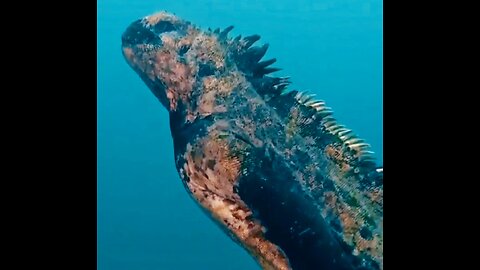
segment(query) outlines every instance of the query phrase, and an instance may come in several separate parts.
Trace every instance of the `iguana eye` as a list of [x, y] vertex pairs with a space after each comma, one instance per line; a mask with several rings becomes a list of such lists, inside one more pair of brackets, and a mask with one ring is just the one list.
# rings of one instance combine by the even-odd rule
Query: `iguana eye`
[[170, 22], [166, 21], [161, 21], [152, 27], [157, 34], [161, 34], [162, 33], [176, 30], [175, 26]]

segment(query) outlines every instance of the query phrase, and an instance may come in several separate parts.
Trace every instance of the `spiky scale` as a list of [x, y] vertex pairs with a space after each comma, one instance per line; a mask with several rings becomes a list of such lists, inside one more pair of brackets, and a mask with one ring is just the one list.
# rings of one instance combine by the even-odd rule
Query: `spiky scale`
[[312, 95], [307, 91], [302, 91], [304, 92], [298, 92], [295, 97], [299, 103], [304, 104], [311, 99]]
[[[295, 94], [295, 98], [298, 100], [300, 100], [300, 99], [304, 94], [304, 92], [298, 92]], [[292, 92], [293, 94], [293, 91]]]
[[336, 121], [332, 120], [330, 121], [324, 122], [324, 124], [323, 124], [326, 128], [330, 128], [335, 125], [336, 125]]
[[360, 143], [348, 144], [349, 147], [354, 148], [366, 148], [371, 147], [370, 144], [362, 142]]
[[[317, 111], [321, 111], [326, 109], [329, 107], [325, 107], [321, 105], [320, 106], [314, 107]], [[329, 115], [325, 117], [331, 116]]]
[[345, 142], [352, 145], [354, 144], [361, 143], [365, 142], [363, 141], [365, 140], [358, 138], [353, 138], [348, 140]]
[[304, 103], [305, 106], [310, 106], [316, 102], [315, 100], [310, 100]]
[[283, 70], [280, 68], [271, 68], [267, 67], [267, 68], [262, 69], [256, 72], [255, 75], [257, 76], [261, 76], [272, 73], [278, 71]]
[[301, 93], [302, 92], [300, 92], [297, 90], [292, 90], [290, 91], [285, 93], [285, 96], [287, 96], [292, 99], [296, 99], [296, 96]]
[[245, 48], [247, 48], [251, 47], [254, 43], [260, 39], [260, 36], [256, 34], [255, 35], [251, 35], [251, 36], [244, 37], [245, 44]]
[[336, 125], [332, 127], [331, 130], [332, 133], [336, 134], [336, 132], [337, 132], [346, 126], [340, 125]]
[[230, 26], [226, 27], [221, 33], [220, 31], [219, 37], [222, 39], [226, 39], [228, 35], [228, 33], [235, 27], [233, 26]]
[[288, 83], [279, 83], [281, 84], [277, 84], [273, 86], [274, 89], [280, 91], [281, 91], [287, 87], [288, 85]]
[[347, 133], [347, 134], [339, 136], [341, 140], [345, 141], [355, 136], [354, 135], [353, 133]]
[[349, 129], [344, 129], [346, 130], [339, 131], [338, 135], [341, 137], [342, 136], [343, 136], [353, 133], [353, 131]]
[[328, 131], [328, 132], [333, 134], [333, 131], [336, 129], [339, 124], [338, 125], [337, 121], [330, 121], [331, 124], [332, 122], [332, 124], [328, 126], [325, 123], [324, 125]]
[[326, 123], [327, 122], [331, 122], [331, 121], [335, 122], [337, 120], [332, 116], [326, 116], [328, 117], [324, 117], [322, 120], [322, 122]]
[[312, 96], [308, 94], [304, 95], [303, 95], [301, 99], [298, 101], [303, 104], [304, 104], [311, 100], [312, 98]]
[[287, 83], [284, 82], [276, 84], [277, 87], [280, 87], [285, 86], [285, 87], [289, 85], [291, 83]]
[[271, 59], [263, 61], [261, 61], [255, 66], [258, 68], [264, 68], [276, 62], [277, 61], [276, 58], [273, 58]]
[[309, 92], [307, 91], [299, 91], [296, 96], [296, 98], [300, 100], [301, 98], [302, 100], [302, 97], [309, 95]]
[[305, 106], [305, 102], [306, 103], [310, 101], [315, 101], [314, 99], [316, 95], [317, 94], [310, 94], [306, 96], [305, 99], [302, 100], [302, 102]]
[[322, 117], [324, 117], [329, 116], [333, 114], [333, 111], [329, 110], [324, 109], [326, 110], [321, 110], [316, 113]]
[[326, 105], [322, 105], [318, 107], [317, 111], [321, 112], [322, 111], [332, 111], [332, 108], [330, 107], [324, 106]]
[[344, 127], [339, 128], [337, 131], [336, 129], [336, 135], [338, 136], [342, 136], [340, 135], [343, 131], [344, 132], [348, 131], [348, 129]]
[[325, 109], [329, 107], [325, 107], [325, 105], [323, 104], [313, 104], [311, 107], [315, 109], [316, 111], [320, 111]]
[[325, 102], [324, 101], [314, 100], [312, 101], [308, 103], [310, 104], [305, 104], [313, 107], [318, 107], [326, 105], [325, 104]]
[[249, 57], [252, 61], [253, 62], [257, 62], [264, 56], [267, 51], [269, 46], [268, 44], [264, 44], [263, 46], [259, 47], [251, 47], [248, 49], [245, 57]]
[[372, 154], [369, 154], [361, 152], [358, 159], [362, 162], [373, 162], [375, 160]]

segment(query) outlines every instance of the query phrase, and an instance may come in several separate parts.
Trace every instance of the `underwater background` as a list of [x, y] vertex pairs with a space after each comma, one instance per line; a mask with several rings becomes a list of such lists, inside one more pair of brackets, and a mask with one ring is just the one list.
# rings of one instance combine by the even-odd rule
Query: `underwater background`
[[371, 144], [380, 166], [383, 162], [383, 3], [379, 0], [238, 0], [234, 1], [222, 0], [173, 1], [157, 0], [97, 0], [97, 269], [103, 270], [203, 269], [214, 270], [260, 269], [251, 257], [239, 246], [232, 241], [207, 217], [186, 193], [175, 168], [167, 112], [123, 58], [120, 48], [122, 31], [133, 21], [160, 10], [171, 12], [203, 28], [224, 28], [230, 25], [236, 26], [229, 36], [258, 34], [262, 37], [258, 44], [269, 43], [270, 47], [265, 58], [278, 58], [274, 66], [284, 69], [274, 75], [290, 76], [293, 82], [289, 89], [308, 90], [333, 108], [335, 118]]

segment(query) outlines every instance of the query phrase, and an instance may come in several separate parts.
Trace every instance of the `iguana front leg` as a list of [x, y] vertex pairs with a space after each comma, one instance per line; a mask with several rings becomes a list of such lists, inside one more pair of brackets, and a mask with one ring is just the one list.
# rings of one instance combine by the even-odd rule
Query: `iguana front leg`
[[[253, 217], [253, 212], [242, 200], [236, 191], [235, 185], [242, 174], [241, 168], [245, 158], [242, 154], [250, 145], [244, 141], [240, 140], [233, 133], [226, 131], [227, 124], [217, 120], [213, 125], [205, 124], [205, 128], [197, 128], [206, 131], [186, 139], [183, 147], [177, 144], [176, 155], [176, 165], [185, 187], [191, 196], [212, 219], [236, 242], [242, 245], [257, 261], [263, 269], [282, 270], [291, 269], [287, 258], [280, 248], [265, 238], [265, 229], [260, 222]], [[188, 133], [181, 136], [188, 137]]]
[[[218, 225], [235, 241], [243, 246], [251, 255], [255, 257], [263, 269], [280, 270], [287, 270], [291, 269], [287, 258], [280, 248], [265, 238], [265, 229], [258, 220], [253, 218], [253, 213], [241, 199], [234, 189], [235, 184], [240, 175], [241, 159], [232, 155], [232, 144], [235, 139], [233, 135], [224, 135], [215, 131], [193, 143], [188, 143], [183, 154], [177, 160], [178, 170], [186, 188], [193, 198]], [[243, 142], [238, 141], [233, 144], [238, 143], [239, 148]]]

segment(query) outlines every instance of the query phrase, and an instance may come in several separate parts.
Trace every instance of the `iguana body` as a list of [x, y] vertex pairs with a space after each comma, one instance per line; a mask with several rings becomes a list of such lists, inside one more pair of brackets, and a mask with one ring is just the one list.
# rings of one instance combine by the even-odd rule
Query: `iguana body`
[[187, 190], [205, 211], [237, 242], [256, 258], [263, 269], [383, 269], [383, 169], [377, 168], [364, 142], [353, 135], [351, 131], [337, 124], [324, 102], [314, 100], [308, 95], [295, 91], [286, 91], [289, 80], [267, 75], [279, 69], [269, 67], [275, 60], [260, 61], [269, 46], [253, 47], [259, 36], [230, 38], [226, 36], [233, 26], [221, 31], [204, 31], [171, 14], [160, 12], [132, 23], [122, 36], [122, 49], [127, 62], [140, 76], [169, 112], [176, 167]]

